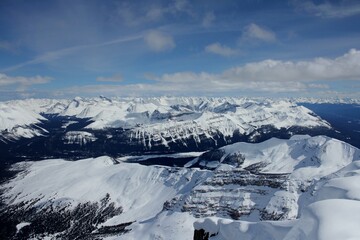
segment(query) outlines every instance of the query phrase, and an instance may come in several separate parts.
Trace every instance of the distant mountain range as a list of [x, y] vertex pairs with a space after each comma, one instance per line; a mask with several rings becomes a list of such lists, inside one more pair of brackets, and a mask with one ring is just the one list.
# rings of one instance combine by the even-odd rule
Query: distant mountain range
[[31, 157], [67, 157], [69, 152], [73, 151], [82, 157], [107, 155], [117, 155], [133, 153], [156, 152], [172, 152], [206, 150], [212, 147], [218, 147], [237, 141], [258, 142], [273, 137], [289, 137], [294, 134], [326, 133], [332, 130], [329, 123], [317, 116], [310, 110], [289, 101], [263, 100], [253, 100], [245, 98], [180, 98], [164, 97], [144, 99], [140, 98], [110, 99], [103, 97], [84, 99], [78, 97], [70, 100], [35, 99], [12, 101], [0, 103], [0, 140], [9, 153]]

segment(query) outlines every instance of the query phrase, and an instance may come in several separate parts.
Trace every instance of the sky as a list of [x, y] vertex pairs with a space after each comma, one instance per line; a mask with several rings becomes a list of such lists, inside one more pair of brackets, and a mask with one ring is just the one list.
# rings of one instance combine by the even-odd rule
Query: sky
[[116, 1], [112, 0], [0, 0], [0, 100], [27, 98], [62, 98], [103, 96], [136, 97], [165, 96], [180, 96], [287, 97], [339, 97], [360, 98], [360, 0], [323, 1], [311, 0], [193, 0]]

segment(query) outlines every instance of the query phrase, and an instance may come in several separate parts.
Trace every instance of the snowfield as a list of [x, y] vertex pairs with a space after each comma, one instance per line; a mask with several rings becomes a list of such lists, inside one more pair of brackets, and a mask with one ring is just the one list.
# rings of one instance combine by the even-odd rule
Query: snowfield
[[[237, 143], [219, 149], [215, 158], [214, 153], [209, 161], [215, 162], [210, 169], [188, 168], [175, 168], [160, 166], [146, 166], [108, 157], [93, 158], [76, 161], [67, 161], [60, 159], [54, 159], [37, 162], [25, 162], [16, 164], [13, 168], [25, 170], [1, 186], [5, 203], [9, 206], [20, 204], [30, 205], [41, 208], [52, 205], [74, 208], [77, 204], [88, 201], [98, 202], [108, 194], [116, 206], [123, 208], [123, 212], [108, 219], [97, 227], [111, 226], [131, 222], [133, 223], [125, 228], [132, 230], [123, 234], [102, 236], [106, 239], [193, 239], [195, 229], [202, 229], [212, 235], [211, 239], [279, 240], [302, 239], [326, 240], [339, 239], [360, 239], [360, 188], [358, 184], [360, 180], [360, 150], [336, 139], [325, 137], [294, 136], [291, 140], [272, 139], [258, 144]], [[32, 225], [31, 221], [24, 219], [18, 223], [18, 231]], [[207, 153], [203, 153], [194, 161], [206, 163]], [[232, 206], [239, 211], [229, 215]]]

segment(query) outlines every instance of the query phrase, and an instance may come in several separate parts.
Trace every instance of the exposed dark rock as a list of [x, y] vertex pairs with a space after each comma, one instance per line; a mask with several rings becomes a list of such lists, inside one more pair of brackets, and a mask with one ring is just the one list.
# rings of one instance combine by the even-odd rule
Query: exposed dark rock
[[233, 153], [228, 155], [224, 158], [223, 163], [235, 166], [236, 167], [237, 167], [244, 163], [245, 159], [245, 156], [238, 152]]
[[203, 229], [195, 229], [194, 231], [194, 235], [193, 240], [208, 240], [210, 236], [211, 237], [218, 235], [216, 234], [211, 234], [208, 232], [207, 232]]

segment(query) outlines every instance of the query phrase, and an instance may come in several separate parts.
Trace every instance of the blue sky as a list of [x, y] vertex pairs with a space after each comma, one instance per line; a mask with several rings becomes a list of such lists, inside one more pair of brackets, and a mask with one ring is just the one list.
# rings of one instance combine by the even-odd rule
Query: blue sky
[[2, 0], [0, 4], [0, 100], [34, 97], [67, 98], [78, 96], [88, 97], [101, 95], [110, 96], [155, 96], [166, 95], [189, 96], [208, 96], [323, 97], [360, 97], [360, 2], [355, 0], [330, 1], [300, 0], [279, 1], [257, 0], [231, 1], [191, 0], [156, 1], [36, 0], [32, 1]]

